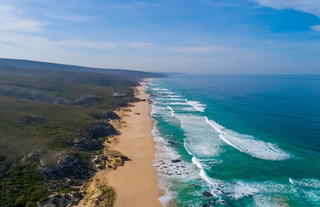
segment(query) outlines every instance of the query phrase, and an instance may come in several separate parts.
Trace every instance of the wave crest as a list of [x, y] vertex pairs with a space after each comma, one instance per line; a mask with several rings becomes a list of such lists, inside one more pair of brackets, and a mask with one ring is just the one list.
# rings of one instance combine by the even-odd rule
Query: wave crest
[[235, 148], [240, 151], [249, 155], [256, 158], [267, 160], [282, 160], [289, 159], [290, 155], [287, 153], [281, 150], [277, 145], [259, 140], [254, 140], [252, 136], [248, 135], [239, 134], [239, 133], [226, 129], [222, 126], [217, 123], [206, 118], [206, 122], [218, 132], [218, 137], [227, 144]]

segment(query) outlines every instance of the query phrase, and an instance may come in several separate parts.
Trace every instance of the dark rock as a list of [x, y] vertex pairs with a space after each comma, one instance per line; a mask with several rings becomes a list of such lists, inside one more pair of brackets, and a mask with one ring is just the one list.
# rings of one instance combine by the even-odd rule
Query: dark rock
[[32, 116], [26, 116], [24, 122], [28, 124], [41, 123], [43, 123], [45, 120], [45, 118], [35, 115], [30, 115]]
[[211, 197], [214, 195], [209, 191], [207, 190], [203, 192], [202, 195], [206, 197]]
[[121, 157], [123, 161], [131, 161], [131, 159], [126, 156], [122, 155]]
[[120, 117], [114, 112], [110, 111], [105, 113], [99, 114], [96, 113], [92, 114], [93, 119], [94, 118], [97, 119], [112, 120], [120, 120]]
[[106, 165], [99, 165], [96, 167], [100, 170], [102, 170], [106, 169]]
[[94, 104], [94, 103], [102, 101], [105, 98], [103, 97], [91, 96], [93, 97], [83, 97], [78, 99], [74, 101], [74, 104], [78, 105], [82, 105], [87, 106]]
[[130, 159], [126, 156], [125, 156], [119, 152], [117, 151], [109, 151], [106, 153], [108, 164], [108, 168], [117, 169], [117, 167], [122, 166], [123, 166], [126, 161], [130, 161]]
[[100, 156], [96, 156], [93, 160], [94, 163], [97, 164], [105, 163], [107, 160], [108, 159], [106, 155], [98, 155]]
[[41, 207], [58, 207], [76, 205], [83, 197], [83, 195], [79, 192], [72, 192], [68, 193], [55, 193], [51, 195], [47, 201], [42, 204], [38, 205]]
[[82, 135], [86, 137], [96, 139], [96, 138], [110, 136], [115, 135], [119, 135], [120, 133], [109, 123], [105, 121], [98, 121], [91, 123], [84, 131], [83, 129]]
[[175, 147], [179, 147], [179, 143], [172, 141], [168, 141], [169, 144]]
[[35, 162], [39, 162], [41, 157], [41, 152], [39, 151], [35, 151], [31, 152], [27, 154], [22, 158], [21, 162], [22, 164], [26, 164]]
[[182, 161], [179, 159], [175, 159], [170, 161], [174, 162], [172, 163], [177, 163]]
[[74, 154], [72, 155], [63, 155], [57, 158], [57, 161], [53, 163], [49, 164], [42, 164], [39, 168], [40, 173], [45, 176], [51, 178], [67, 178], [86, 179], [90, 177], [95, 173], [96, 169], [96, 168], [92, 160], [87, 157], [83, 157], [78, 154]]
[[118, 120], [121, 118], [114, 112], [110, 111], [106, 113], [105, 116], [107, 120]]
[[94, 150], [99, 150], [103, 148], [104, 147], [103, 142], [103, 140], [97, 139], [80, 138], [76, 138], [74, 141], [74, 146], [87, 150], [91, 151]]

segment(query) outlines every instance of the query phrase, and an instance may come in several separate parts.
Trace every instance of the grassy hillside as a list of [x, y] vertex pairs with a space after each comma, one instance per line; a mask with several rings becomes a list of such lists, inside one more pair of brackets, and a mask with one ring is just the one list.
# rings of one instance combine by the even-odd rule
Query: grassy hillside
[[[108, 122], [110, 112], [131, 102], [138, 101], [133, 95], [132, 87], [138, 84], [139, 79], [149, 77], [155, 77], [159, 75], [137, 71], [96, 69], [74, 66], [18, 60], [0, 59], [0, 190], [0, 206], [36, 206], [48, 201], [49, 196], [53, 202], [63, 202], [59, 199], [54, 200], [50, 196], [58, 192], [73, 192], [72, 196], [78, 195], [76, 191], [70, 190], [73, 186], [81, 185], [85, 179], [89, 179], [95, 169], [91, 160], [94, 155], [98, 155], [102, 148], [103, 141], [108, 137], [118, 133]], [[121, 92], [124, 96], [113, 96], [113, 92]], [[66, 179], [71, 179], [72, 184], [66, 182]]]
[[[126, 70], [99, 68], [87, 67], [71, 65], [51, 63], [46, 62], [32, 61], [28, 60], [10, 59], [0, 58], [0, 68], [21, 69], [41, 69], [41, 71], [45, 70], [46, 71], [67, 71], [88, 72], [92, 72], [104, 74], [122, 79], [130, 80], [135, 81], [139, 80], [142, 77], [149, 77], [156, 75], [147, 72], [138, 71], [130, 70]], [[158, 74], [155, 76], [159, 76], [159, 74]]]

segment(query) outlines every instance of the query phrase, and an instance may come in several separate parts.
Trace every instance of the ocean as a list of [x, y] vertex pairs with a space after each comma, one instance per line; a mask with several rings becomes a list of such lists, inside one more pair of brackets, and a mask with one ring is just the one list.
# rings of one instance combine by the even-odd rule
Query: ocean
[[287, 206], [294, 207], [301, 207], [320, 206], [320, 76], [300, 75], [172, 75], [167, 78], [152, 79], [146, 87], [151, 96], [152, 110], [151, 114], [155, 122], [155, 126], [153, 132], [157, 151], [154, 163], [159, 179], [159, 184], [165, 193], [160, 199], [163, 204], [169, 206], [172, 202], [179, 207], [239, 206], [244, 207], [260, 206], [267, 207]]

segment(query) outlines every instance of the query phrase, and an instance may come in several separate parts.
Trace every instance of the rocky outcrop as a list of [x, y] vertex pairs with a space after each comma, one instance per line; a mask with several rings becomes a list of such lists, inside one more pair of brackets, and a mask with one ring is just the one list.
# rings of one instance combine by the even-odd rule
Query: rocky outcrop
[[128, 157], [119, 152], [114, 150], [110, 150], [105, 153], [105, 155], [107, 159], [107, 164], [108, 168], [110, 168], [114, 170], [118, 168], [116, 167], [123, 166], [126, 161], [132, 161]]
[[102, 121], [97, 121], [92, 123], [88, 126], [82, 131], [82, 136], [89, 138], [95, 139], [97, 138], [109, 136], [118, 135], [121, 133], [116, 129], [109, 123], [106, 121], [100, 120]]
[[108, 157], [106, 155], [102, 154], [103, 155], [96, 155], [93, 160], [93, 161], [95, 164], [97, 169], [102, 170], [106, 168], [108, 160]]
[[206, 197], [213, 197], [213, 194], [209, 191], [207, 190], [203, 192], [202, 195]]
[[96, 179], [87, 184], [84, 188], [84, 194], [86, 195], [84, 199], [79, 203], [78, 207], [112, 207], [115, 199], [116, 195], [113, 189], [110, 187], [102, 184]]
[[96, 169], [95, 165], [89, 157], [86, 157], [79, 154], [57, 154], [54, 158], [47, 162], [46, 161], [42, 161], [40, 167], [39, 165], [39, 170], [42, 175], [46, 177], [51, 179], [62, 178], [87, 179], [89, 178], [95, 173]]
[[81, 138], [76, 138], [73, 143], [75, 147], [80, 147], [78, 148], [84, 149], [88, 151], [99, 150], [103, 148], [104, 146], [103, 144], [104, 140], [102, 139], [92, 139], [84, 137], [79, 137]]
[[173, 163], [177, 163], [182, 161], [179, 159], [175, 159], [170, 161]]
[[109, 111], [108, 112], [100, 114], [94, 113], [93, 112], [92, 117], [96, 119], [111, 120], [120, 120], [120, 118], [115, 112]]
[[48, 200], [40, 205], [38, 206], [43, 207], [65, 207], [69, 207], [78, 204], [78, 203], [83, 197], [83, 196], [80, 192], [76, 191], [77, 192], [59, 193], [55, 193], [49, 196]]
[[94, 96], [90, 97], [84, 97], [78, 98], [78, 99], [74, 101], [74, 104], [78, 105], [89, 106], [95, 103], [100, 102], [105, 98], [103, 97]]
[[[34, 151], [24, 155], [24, 156], [21, 160], [21, 164], [24, 165], [32, 163], [36, 165], [36, 169], [39, 174], [44, 180], [43, 185], [47, 192], [48, 197], [45, 202], [38, 205], [41, 207], [51, 207], [60, 206], [67, 207], [77, 205], [82, 198], [84, 193], [81, 189], [84, 184], [94, 175], [96, 171], [107, 168], [116, 169], [120, 166], [123, 166], [125, 162], [131, 159], [117, 151], [105, 150], [103, 154], [93, 156], [90, 151], [103, 149], [105, 140], [110, 136], [118, 135], [119, 133], [111, 124], [104, 120], [100, 120], [92, 123], [82, 130], [78, 137], [74, 139], [73, 146], [79, 148], [87, 150], [80, 152], [75, 152], [74, 147], [72, 151], [55, 152], [57, 151]], [[112, 206], [113, 200], [115, 195], [112, 189], [106, 186], [98, 186], [99, 191], [95, 192], [94, 199], [90, 199], [90, 202], [94, 200], [93, 206], [102, 204], [106, 206]], [[110, 113], [104, 117], [108, 117], [116, 120], [118, 118]], [[37, 117], [31, 117], [31, 120], [36, 119], [37, 121]]]
[[40, 162], [41, 154], [44, 152], [38, 151], [35, 151], [25, 154], [21, 160], [21, 164], [24, 165], [30, 163], [36, 163], [34, 162], [38, 163]]
[[90, 124], [85, 128], [80, 131], [79, 136], [73, 140], [73, 144], [74, 146], [88, 151], [99, 150], [103, 148], [104, 146], [103, 144], [106, 139], [107, 138], [111, 136], [118, 135], [120, 134], [118, 130], [105, 120], [100, 120], [94, 122]]

